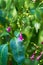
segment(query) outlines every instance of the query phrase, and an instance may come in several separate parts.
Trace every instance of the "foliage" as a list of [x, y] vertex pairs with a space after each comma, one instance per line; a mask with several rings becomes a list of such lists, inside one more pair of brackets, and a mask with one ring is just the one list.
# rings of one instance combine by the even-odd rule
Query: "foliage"
[[43, 65], [43, 0], [0, 0], [0, 65], [4, 65], [2, 64], [7, 65], [33, 65], [31, 64], [36, 65]]

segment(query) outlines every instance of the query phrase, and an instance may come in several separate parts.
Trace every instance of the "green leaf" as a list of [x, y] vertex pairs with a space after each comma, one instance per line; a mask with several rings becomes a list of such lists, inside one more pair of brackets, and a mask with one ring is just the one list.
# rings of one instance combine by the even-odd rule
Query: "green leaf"
[[14, 31], [14, 34], [17, 38], [19, 36], [20, 32], [18, 31]]
[[5, 0], [6, 4], [6, 9], [8, 10], [10, 8], [12, 0]]
[[6, 4], [4, 0], [0, 0], [0, 8], [5, 8], [6, 6]]
[[28, 65], [30, 65], [30, 59], [28, 58], [25, 59], [25, 64]]
[[0, 37], [9, 35], [9, 33], [5, 31], [0, 35]]
[[38, 44], [41, 48], [43, 51], [43, 44], [42, 46], [43, 38], [43, 30], [41, 30], [39, 34], [39, 37]]
[[34, 65], [38, 65], [39, 62], [36, 60], [34, 61]]
[[40, 0], [36, 0], [35, 5], [34, 3], [36, 9], [38, 6], [41, 1]]
[[17, 39], [19, 38], [13, 38], [15, 39], [11, 39], [10, 44], [10, 48], [11, 48], [14, 60], [19, 64], [19, 63], [22, 64], [24, 60], [25, 57], [24, 54], [25, 56], [24, 52], [25, 54], [23, 43], [22, 45], [22, 40], [21, 42]]
[[38, 10], [41, 12], [39, 13], [43, 13], [43, 3], [42, 1], [39, 5]]
[[4, 65], [2, 64], [7, 65], [8, 53], [8, 47], [6, 43], [5, 45], [1, 45], [0, 48], [0, 65]]
[[22, 8], [24, 4], [24, 0], [14, 0], [14, 2], [15, 6], [18, 11], [22, 10]]
[[28, 65], [33, 65], [31, 64], [35, 65], [38, 65], [38, 61], [36, 60], [31, 60], [28, 58], [25, 59], [25, 64]]
[[[8, 26], [9, 22], [6, 18], [5, 20], [5, 17], [0, 16], [0, 25], [1, 23], [4, 27], [6, 23]], [[2, 15], [3, 15], [3, 14], [2, 13]]]

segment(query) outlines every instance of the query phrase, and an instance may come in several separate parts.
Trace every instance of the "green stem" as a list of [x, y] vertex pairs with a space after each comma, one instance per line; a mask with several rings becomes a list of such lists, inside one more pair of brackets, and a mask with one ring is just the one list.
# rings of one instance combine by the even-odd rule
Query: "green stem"
[[8, 54], [9, 56], [13, 56], [12, 55], [9, 51]]

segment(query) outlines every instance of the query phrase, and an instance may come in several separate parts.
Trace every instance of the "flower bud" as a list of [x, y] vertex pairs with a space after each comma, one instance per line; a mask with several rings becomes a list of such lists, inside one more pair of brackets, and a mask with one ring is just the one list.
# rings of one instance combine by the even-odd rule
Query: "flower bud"
[[9, 27], [6, 29], [8, 33], [9, 32], [11, 31], [11, 27]]
[[34, 53], [30, 58], [32, 60], [34, 60], [34, 55], [35, 57]]
[[36, 60], [40, 60], [40, 59], [42, 55], [40, 54], [36, 59]]

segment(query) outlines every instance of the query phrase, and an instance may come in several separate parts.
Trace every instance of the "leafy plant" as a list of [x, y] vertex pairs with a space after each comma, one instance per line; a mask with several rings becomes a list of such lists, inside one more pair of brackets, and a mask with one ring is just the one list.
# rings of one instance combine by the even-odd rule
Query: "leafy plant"
[[43, 65], [43, 0], [0, 0], [0, 65], [4, 65], [2, 64], [7, 65], [33, 65], [31, 64], [36, 65]]

